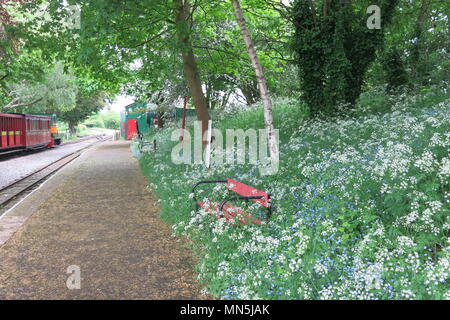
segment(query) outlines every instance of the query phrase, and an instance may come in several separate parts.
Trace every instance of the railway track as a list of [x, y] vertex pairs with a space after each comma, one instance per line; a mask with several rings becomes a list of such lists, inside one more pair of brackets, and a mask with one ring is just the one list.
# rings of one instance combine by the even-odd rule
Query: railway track
[[[68, 164], [77, 158], [81, 155], [83, 151], [91, 147], [96, 143], [92, 144], [63, 157], [36, 171], [0, 189], [0, 217], [2, 212], [5, 207], [9, 206], [11, 202], [14, 202], [14, 200], [32, 190], [42, 182]], [[97, 142], [102, 142], [110, 139], [102, 139]]]

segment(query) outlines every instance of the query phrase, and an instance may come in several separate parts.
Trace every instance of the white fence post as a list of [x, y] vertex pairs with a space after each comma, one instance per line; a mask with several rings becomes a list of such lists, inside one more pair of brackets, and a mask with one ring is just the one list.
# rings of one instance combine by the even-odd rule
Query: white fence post
[[212, 120], [209, 120], [208, 123], [207, 139], [207, 143], [205, 153], [205, 164], [206, 168], [210, 168], [211, 151], [211, 147], [212, 129]]

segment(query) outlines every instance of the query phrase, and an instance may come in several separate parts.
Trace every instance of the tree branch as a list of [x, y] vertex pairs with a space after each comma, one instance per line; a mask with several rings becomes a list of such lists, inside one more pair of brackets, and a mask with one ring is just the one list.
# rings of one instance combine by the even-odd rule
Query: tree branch
[[0, 78], [0, 81], [2, 81], [10, 75], [10, 74], [8, 71], [5, 75]]
[[325, 18], [328, 14], [329, 8], [330, 5], [329, 0], [324, 0], [323, 5], [323, 14]]
[[134, 49], [142, 46], [146, 44], [155, 40], [160, 37], [166, 33], [170, 31], [170, 29], [165, 29], [167, 30], [164, 30], [158, 34], [148, 39], [137, 45], [132, 47], [128, 47], [127, 49]]
[[2, 108], [7, 109], [19, 108], [32, 105], [37, 103], [44, 99], [41, 97], [30, 102], [21, 103], [17, 103], [19, 100], [29, 98], [34, 96], [35, 95], [32, 95], [23, 97], [19, 98], [15, 98], [9, 103], [5, 106]]
[[199, 49], [203, 49], [215, 51], [225, 53], [227, 54], [235, 57], [245, 61], [248, 61], [248, 59], [241, 56], [235, 53], [230, 51], [217, 48], [216, 48], [205, 46], [194, 45], [191, 47]]
[[313, 18], [315, 24], [317, 25], [318, 21], [317, 20], [317, 14], [316, 12], [314, 0], [308, 0], [310, 8]]

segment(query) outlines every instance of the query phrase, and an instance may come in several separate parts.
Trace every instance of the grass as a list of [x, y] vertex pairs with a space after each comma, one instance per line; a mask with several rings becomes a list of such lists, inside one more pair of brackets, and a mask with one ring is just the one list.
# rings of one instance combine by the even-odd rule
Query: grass
[[[171, 160], [171, 152], [176, 143], [170, 140], [171, 130], [180, 124], [174, 124], [147, 139], [157, 139], [159, 148], [157, 152], [144, 153], [140, 159], [142, 169], [161, 204], [161, 217], [172, 226], [175, 234], [189, 236], [199, 261], [197, 268], [198, 278], [205, 283], [207, 292], [222, 299], [449, 299], [450, 241], [450, 149], [450, 108], [448, 94], [432, 95], [427, 91], [425, 95], [391, 97], [389, 108], [369, 108], [384, 111], [330, 119], [309, 119], [304, 105], [288, 100], [277, 100], [274, 107], [274, 122], [280, 133], [280, 169], [276, 175], [260, 176], [257, 167], [250, 165], [235, 165], [214, 166], [208, 171], [201, 165], [174, 165]], [[272, 220], [262, 226], [234, 227], [202, 211], [195, 213], [190, 194], [192, 186], [201, 179], [222, 179], [226, 176], [272, 193], [275, 210]], [[262, 107], [257, 105], [252, 108], [240, 107], [223, 112], [213, 126], [218, 129], [263, 128]], [[226, 189], [204, 189], [202, 197], [217, 201], [225, 197]], [[249, 207], [255, 215], [263, 213], [253, 207]]]

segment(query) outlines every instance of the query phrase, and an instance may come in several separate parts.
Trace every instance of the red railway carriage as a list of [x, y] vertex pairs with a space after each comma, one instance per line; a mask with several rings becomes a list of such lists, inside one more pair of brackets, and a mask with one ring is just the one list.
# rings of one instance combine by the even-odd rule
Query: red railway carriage
[[51, 117], [42, 116], [17, 114], [0, 114], [0, 152], [10, 151], [16, 149], [30, 149], [46, 147], [53, 147], [53, 141], [50, 130], [51, 124]]
[[7, 114], [0, 114], [0, 150], [15, 148], [22, 146], [23, 121], [23, 115]]

